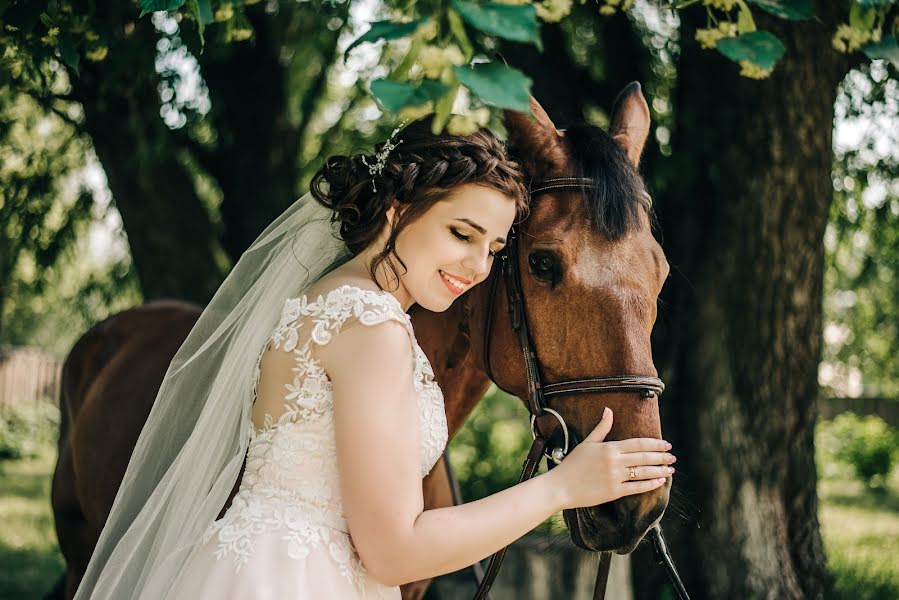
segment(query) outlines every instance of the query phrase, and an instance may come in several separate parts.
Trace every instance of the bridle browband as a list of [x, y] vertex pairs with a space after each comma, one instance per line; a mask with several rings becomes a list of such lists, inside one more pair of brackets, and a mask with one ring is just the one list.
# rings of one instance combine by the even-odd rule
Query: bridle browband
[[[637, 375], [596, 376], [543, 384], [535, 349], [530, 338], [521, 284], [517, 226], [512, 226], [506, 245], [493, 266], [494, 271], [489, 294], [485, 319], [483, 364], [488, 377], [498, 386], [491, 370], [490, 346], [494, 307], [500, 274], [504, 278], [507, 295], [507, 306], [512, 330], [517, 335], [526, 370], [528, 390], [526, 399], [534, 442], [525, 461], [519, 483], [534, 477], [543, 456], [557, 464], [571, 451], [569, 430], [561, 414], [547, 406], [547, 399], [557, 396], [582, 393], [639, 393], [643, 399], [658, 398], [665, 389], [664, 383], [657, 377]], [[558, 189], [574, 189], [585, 190], [593, 185], [592, 179], [572, 177], [544, 179], [530, 190], [531, 199], [540, 194]], [[654, 547], [660, 562], [664, 563], [670, 579], [682, 600], [689, 600], [668, 553], [658, 524], [652, 530]], [[474, 600], [484, 600], [488, 595], [508, 546], [492, 555], [485, 575], [480, 578], [476, 569], [476, 577], [479, 587]], [[563, 433], [563, 446], [549, 449], [549, 438], [541, 434], [536, 425], [536, 419], [547, 414], [554, 415]], [[603, 552], [600, 556], [594, 599], [603, 598], [610, 568], [611, 553]]]

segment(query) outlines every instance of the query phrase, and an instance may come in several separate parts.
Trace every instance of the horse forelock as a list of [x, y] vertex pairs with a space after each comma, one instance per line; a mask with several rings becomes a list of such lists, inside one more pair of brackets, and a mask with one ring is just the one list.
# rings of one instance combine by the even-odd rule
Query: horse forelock
[[644, 181], [619, 144], [606, 132], [595, 126], [581, 124], [572, 126], [564, 130], [564, 138], [569, 151], [568, 170], [564, 175], [593, 180], [593, 186], [581, 188], [593, 230], [612, 241], [619, 240], [631, 232], [641, 230], [648, 216], [650, 224], [655, 220]]

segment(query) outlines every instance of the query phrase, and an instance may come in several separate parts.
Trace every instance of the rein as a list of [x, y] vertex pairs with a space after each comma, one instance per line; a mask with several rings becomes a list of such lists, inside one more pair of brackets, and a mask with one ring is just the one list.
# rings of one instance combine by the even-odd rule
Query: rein
[[[562, 415], [547, 406], [547, 398], [566, 394], [632, 392], [640, 394], [641, 398], [648, 399], [659, 397], [664, 390], [664, 383], [657, 377], [633, 375], [596, 376], [543, 384], [535, 349], [530, 339], [521, 284], [518, 255], [518, 230], [512, 226], [506, 246], [500, 255], [499, 268], [504, 279], [507, 296], [507, 306], [512, 329], [517, 335], [527, 373], [528, 395], [526, 399], [530, 417], [531, 430], [534, 440], [523, 466], [519, 484], [535, 476], [544, 455], [558, 465], [573, 448], [567, 425]], [[650, 532], [657, 558], [665, 565], [667, 573], [681, 600], [689, 600], [663, 539], [660, 527], [656, 525]], [[507, 549], [508, 545], [492, 555], [485, 574], [480, 573], [480, 562], [473, 565], [475, 579], [479, 588], [473, 600], [487, 599]], [[492, 280], [485, 320], [484, 364], [486, 373], [491, 380], [496, 382], [490, 367], [490, 345], [494, 307], [500, 274], [495, 274]], [[531, 198], [548, 191], [560, 189], [584, 189], [593, 185], [592, 179], [565, 177], [544, 180], [530, 191]], [[558, 420], [563, 436], [563, 446], [551, 447], [548, 437], [542, 435], [536, 425], [536, 419], [550, 413]], [[611, 552], [601, 552], [593, 600], [603, 600], [611, 564]], [[447, 470], [457, 497], [457, 487], [452, 470]]]

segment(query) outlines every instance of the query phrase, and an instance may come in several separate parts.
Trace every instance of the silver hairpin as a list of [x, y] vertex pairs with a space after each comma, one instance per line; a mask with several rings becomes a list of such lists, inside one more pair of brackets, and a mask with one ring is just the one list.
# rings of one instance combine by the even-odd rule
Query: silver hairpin
[[376, 192], [375, 179], [382, 171], [386, 164], [387, 158], [390, 152], [403, 142], [401, 140], [394, 144], [392, 140], [396, 135], [407, 123], [407, 119], [404, 119], [393, 131], [388, 139], [384, 144], [380, 152], [375, 155], [376, 162], [372, 164], [367, 163], [365, 155], [362, 156], [362, 163], [368, 167], [369, 172], [372, 177], [372, 183], [373, 191]]

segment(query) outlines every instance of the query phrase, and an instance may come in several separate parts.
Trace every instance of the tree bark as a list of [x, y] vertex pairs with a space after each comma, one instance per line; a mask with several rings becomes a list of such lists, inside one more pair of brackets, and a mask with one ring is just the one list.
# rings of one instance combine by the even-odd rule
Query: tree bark
[[[658, 204], [673, 274], [662, 296], [671, 307], [661, 309], [654, 342], [659, 369], [668, 386], [662, 405], [663, 429], [679, 459], [673, 501], [663, 522], [686, 586], [693, 598], [823, 598], [831, 584], [818, 525], [813, 433], [816, 419], [817, 373], [822, 347], [823, 236], [831, 202], [832, 133], [837, 86], [848, 70], [848, 60], [830, 49], [830, 40], [840, 7], [818, 2], [819, 22], [793, 22], [759, 18], [759, 28], [774, 32], [787, 47], [771, 79], [759, 82], [739, 77], [739, 66], [691, 41], [696, 27], [705, 25], [702, 11], [684, 11], [681, 38], [685, 40], [679, 62], [672, 161], [679, 176]], [[644, 568], [634, 576], [636, 598], [660, 598], [663, 575], [660, 568]], [[635, 557], [635, 565], [652, 565], [651, 549], [642, 546]], [[684, 521], [676, 515], [685, 508], [679, 495], [696, 507]]]
[[107, 176], [109, 187], [127, 233], [134, 265], [145, 300], [171, 297], [202, 303], [207, 302], [223, 279], [214, 258], [216, 237], [209, 215], [197, 196], [192, 178], [176, 155], [170, 141], [172, 134], [159, 116], [158, 77], [154, 68], [156, 33], [149, 18], [135, 19], [134, 30], [127, 36], [123, 36], [115, 49], [120, 58], [96, 63], [83, 61], [80, 76], [70, 74], [74, 96], [84, 108], [85, 126]]

